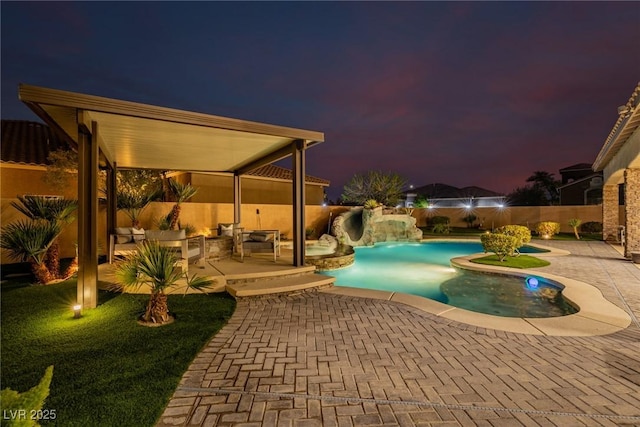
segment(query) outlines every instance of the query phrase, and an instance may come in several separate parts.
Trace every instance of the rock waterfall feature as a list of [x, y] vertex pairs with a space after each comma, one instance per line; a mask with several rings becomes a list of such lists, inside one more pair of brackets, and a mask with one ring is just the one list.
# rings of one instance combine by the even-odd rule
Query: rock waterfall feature
[[421, 241], [423, 231], [416, 227], [416, 219], [408, 214], [383, 214], [383, 208], [367, 209], [359, 207], [336, 216], [332, 226], [332, 233], [341, 243], [353, 246], [371, 246], [377, 242], [398, 241]]

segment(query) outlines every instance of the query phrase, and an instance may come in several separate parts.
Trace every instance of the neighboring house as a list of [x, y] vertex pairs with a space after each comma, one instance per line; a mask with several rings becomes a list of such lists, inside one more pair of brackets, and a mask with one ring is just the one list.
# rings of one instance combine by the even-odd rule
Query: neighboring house
[[[46, 125], [37, 122], [14, 120], [2, 120], [2, 140], [0, 166], [1, 194], [2, 199], [14, 199], [16, 195], [31, 194], [51, 195], [60, 192], [48, 185], [42, 180], [48, 161], [49, 153], [58, 150], [71, 150], [72, 148]], [[252, 204], [292, 204], [292, 171], [276, 165], [266, 165], [242, 176], [242, 202]], [[233, 177], [229, 175], [185, 172], [174, 172], [169, 174], [183, 183], [190, 183], [199, 190], [190, 201], [205, 203], [233, 203]], [[322, 205], [325, 201], [325, 188], [329, 186], [329, 181], [311, 176], [306, 176], [306, 205]], [[74, 179], [62, 195], [75, 198], [77, 193], [77, 185]]]
[[464, 208], [502, 206], [505, 202], [505, 195], [476, 186], [471, 186], [460, 188], [440, 183], [433, 183], [405, 191], [406, 198], [405, 203], [405, 207], [412, 207], [416, 199], [420, 197], [426, 198], [431, 206], [444, 207], [457, 207]]
[[561, 177], [561, 185], [558, 189], [560, 198], [560, 205], [594, 205], [602, 203], [603, 173], [600, 171], [595, 173], [592, 169], [591, 164], [583, 163], [579, 163], [559, 170]]
[[14, 120], [2, 120], [1, 125], [0, 188], [1, 199], [14, 199], [18, 195], [30, 194], [43, 195], [59, 195], [76, 198], [77, 186], [74, 179], [68, 189], [61, 191], [45, 183], [42, 178], [49, 163], [48, 157], [51, 152], [59, 150], [70, 150], [71, 148], [67, 142], [59, 138], [47, 125], [37, 122]]

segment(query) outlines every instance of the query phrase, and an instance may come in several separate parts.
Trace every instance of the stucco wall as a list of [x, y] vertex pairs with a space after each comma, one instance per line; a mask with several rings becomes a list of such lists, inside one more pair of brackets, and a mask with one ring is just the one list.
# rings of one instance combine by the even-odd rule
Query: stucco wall
[[[602, 206], [556, 206], [534, 207], [512, 207], [501, 210], [493, 208], [478, 208], [474, 212], [487, 228], [510, 224], [528, 225], [532, 227], [538, 221], [556, 221], [560, 223], [562, 231], [568, 232], [572, 231], [567, 222], [572, 218], [580, 218], [583, 222], [592, 221], [602, 222]], [[293, 214], [291, 205], [257, 204], [243, 204], [241, 213], [242, 217], [241, 225], [248, 229], [279, 229], [286, 238], [292, 239], [292, 230]], [[182, 224], [192, 224], [200, 234], [209, 234], [216, 229], [218, 223], [233, 222], [233, 205], [229, 203], [196, 203], [188, 202], [182, 204], [180, 220]], [[306, 206], [305, 224], [307, 228], [313, 228], [315, 239], [327, 231], [330, 217], [335, 218], [337, 214], [351, 209], [344, 206], [315, 206]], [[417, 220], [417, 226], [424, 226], [428, 216], [439, 215], [449, 216], [453, 225], [462, 227], [466, 225], [462, 219], [467, 213], [462, 209], [454, 208], [443, 208], [435, 210], [415, 209], [413, 215]], [[169, 202], [154, 202], [140, 215], [141, 226], [146, 229], [155, 229], [159, 218], [168, 214], [174, 204]], [[63, 257], [70, 257], [74, 255], [77, 238], [77, 225], [75, 221], [66, 228], [61, 239]], [[106, 214], [105, 205], [99, 204], [99, 253], [106, 254]], [[1, 220], [3, 225], [22, 217], [10, 204], [12, 198], [3, 198], [1, 202], [2, 214]], [[117, 220], [118, 226], [130, 226], [130, 220], [120, 211]], [[2, 264], [11, 262], [3, 251], [0, 257]], [[620, 224], [625, 224], [622, 217]]]
[[[580, 218], [583, 223], [591, 221], [602, 222], [602, 205], [592, 205], [590, 206], [551, 206], [529, 207], [510, 207], [502, 209], [492, 208], [475, 208], [472, 213], [478, 217], [477, 223], [482, 223], [485, 229], [507, 225], [523, 225], [533, 228], [538, 221], [554, 221], [560, 223], [562, 232], [571, 232], [572, 228], [568, 225], [568, 221], [573, 218]], [[470, 213], [464, 209], [456, 208], [440, 208], [430, 210], [426, 209], [415, 209], [412, 215], [418, 219], [418, 226], [426, 226], [428, 216], [449, 216], [452, 226], [464, 228], [467, 224], [462, 219]]]

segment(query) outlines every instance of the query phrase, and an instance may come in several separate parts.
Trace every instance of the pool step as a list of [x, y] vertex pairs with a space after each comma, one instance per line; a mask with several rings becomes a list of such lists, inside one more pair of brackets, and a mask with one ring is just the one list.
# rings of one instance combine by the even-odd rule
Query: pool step
[[332, 286], [336, 278], [318, 274], [305, 274], [291, 277], [260, 279], [254, 281], [246, 282], [227, 283], [226, 289], [233, 297], [237, 298], [257, 296], [282, 293], [288, 293], [329, 286]]

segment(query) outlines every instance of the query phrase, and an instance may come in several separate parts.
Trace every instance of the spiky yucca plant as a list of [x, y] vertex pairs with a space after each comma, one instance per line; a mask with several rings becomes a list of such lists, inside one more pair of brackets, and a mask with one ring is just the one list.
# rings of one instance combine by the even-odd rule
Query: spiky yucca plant
[[[11, 202], [11, 205], [30, 219], [34, 221], [42, 220], [59, 225], [61, 229], [66, 225], [72, 222], [75, 218], [73, 214], [77, 208], [77, 200], [60, 198], [55, 198], [39, 196], [16, 196], [19, 202]], [[45, 255], [44, 262], [53, 279], [62, 277], [60, 270], [60, 251], [57, 237], [50, 245]]]
[[173, 179], [168, 180], [170, 190], [176, 200], [176, 202], [173, 207], [170, 214], [171, 216], [170, 229], [176, 229], [178, 222], [181, 209], [181, 203], [186, 201], [195, 195], [197, 191], [197, 189], [193, 187], [189, 183], [183, 184]]
[[2, 232], [0, 236], [0, 247], [8, 251], [11, 258], [21, 262], [29, 262], [33, 273], [38, 283], [45, 284], [56, 278], [55, 277], [44, 262], [50, 247], [60, 234], [62, 230], [60, 224], [48, 222], [43, 220], [29, 221], [22, 220], [8, 225], [2, 228]]
[[177, 285], [178, 280], [185, 276], [186, 280], [185, 294], [189, 287], [203, 291], [207, 287], [213, 284], [214, 280], [193, 276], [189, 279], [175, 263], [179, 260], [174, 248], [162, 246], [156, 241], [144, 241], [135, 252], [116, 264], [116, 276], [119, 282], [126, 288], [138, 289], [145, 284], [150, 287], [151, 295], [142, 319], [143, 321], [161, 324], [169, 320], [166, 290]]

